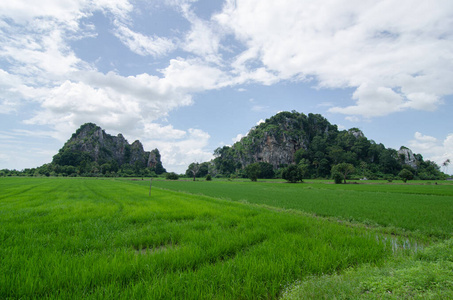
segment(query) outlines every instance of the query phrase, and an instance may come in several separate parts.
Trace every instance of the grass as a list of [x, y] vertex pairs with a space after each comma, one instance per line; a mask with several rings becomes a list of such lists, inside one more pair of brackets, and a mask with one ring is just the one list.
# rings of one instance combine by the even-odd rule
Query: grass
[[[351, 222], [357, 222], [376, 227], [385, 227], [387, 232], [401, 234], [409, 232], [439, 239], [447, 239], [453, 236], [453, 186], [444, 182], [437, 185], [357, 184], [337, 185], [321, 183], [311, 183], [295, 184], [268, 182], [240, 182], [218, 181], [209, 182], [203, 181], [163, 181], [153, 180], [153, 187], [155, 187], [225, 199], [234, 201], [302, 211], [322, 217], [332, 217]], [[139, 185], [150, 185], [145, 181], [133, 181]]]
[[389, 262], [383, 267], [369, 266], [362, 266], [346, 270], [340, 274], [336, 274], [310, 277], [302, 281], [297, 281], [293, 284], [288, 286], [282, 293], [281, 299], [285, 300], [300, 299], [453, 299], [453, 238], [428, 248], [412, 257]]
[[[254, 299], [279, 297], [283, 287], [302, 278], [332, 274], [364, 264], [375, 266], [381, 265], [393, 256], [391, 243], [360, 227], [351, 227], [306, 215], [277, 211], [233, 201], [154, 188], [148, 198], [149, 182], [68, 178], [0, 178], [0, 299], [65, 299], [69, 298], [106, 299], [148, 298], [153, 299]], [[261, 195], [267, 199], [267, 191], [261, 190]], [[243, 187], [239, 184], [228, 188]], [[246, 194], [240, 199], [248, 199]]]

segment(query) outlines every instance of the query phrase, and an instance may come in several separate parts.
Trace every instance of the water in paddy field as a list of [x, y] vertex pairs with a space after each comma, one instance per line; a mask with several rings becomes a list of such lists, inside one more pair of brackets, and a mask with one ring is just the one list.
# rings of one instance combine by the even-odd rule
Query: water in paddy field
[[399, 252], [411, 252], [416, 253], [419, 251], [423, 250], [424, 246], [423, 245], [418, 243], [415, 239], [410, 239], [403, 237], [393, 237], [382, 236], [376, 235], [376, 239], [379, 243], [383, 243], [385, 247], [391, 247], [393, 253], [395, 254]]

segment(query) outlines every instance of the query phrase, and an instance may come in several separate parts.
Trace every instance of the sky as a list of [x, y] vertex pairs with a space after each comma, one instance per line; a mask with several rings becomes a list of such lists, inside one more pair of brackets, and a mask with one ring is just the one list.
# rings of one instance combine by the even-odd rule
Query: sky
[[[448, 158], [453, 159], [453, 1], [449, 0], [317, 0], [148, 0], [15, 0], [0, 2], [0, 168], [18, 169], [37, 167], [50, 161], [75, 130], [85, 123], [93, 122], [113, 136], [121, 132], [130, 143], [139, 139], [147, 152], [158, 147], [166, 170], [183, 174], [190, 163], [211, 160], [215, 148], [234, 144], [254, 126], [281, 111], [296, 111], [306, 114], [319, 113], [341, 129], [356, 127], [362, 130], [367, 138], [395, 149], [405, 146], [440, 165]], [[452, 174], [453, 166], [440, 169]]]

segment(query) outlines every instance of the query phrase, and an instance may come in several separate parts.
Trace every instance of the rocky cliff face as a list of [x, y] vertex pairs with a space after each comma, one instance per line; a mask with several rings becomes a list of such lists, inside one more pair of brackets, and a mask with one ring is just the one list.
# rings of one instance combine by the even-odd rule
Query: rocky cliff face
[[307, 178], [330, 178], [332, 174], [332, 168], [338, 164], [345, 163], [353, 165], [355, 169], [355, 175], [375, 179], [396, 176], [402, 169], [408, 165], [412, 167], [419, 178], [442, 178], [442, 174], [438, 171], [439, 167], [434, 163], [428, 161], [424, 162], [421, 155], [412, 153], [410, 149], [403, 147], [398, 151], [384, 146], [366, 138], [363, 132], [357, 128], [352, 128], [348, 130], [338, 130], [337, 126], [330, 124], [323, 116], [316, 114], [304, 114], [293, 111], [291, 112], [280, 112], [250, 130], [248, 134], [232, 146], [225, 146], [217, 148], [214, 152], [215, 157], [211, 162], [213, 172], [226, 176], [247, 176], [247, 166], [256, 162], [262, 173], [270, 168], [281, 171], [288, 165], [297, 163]]
[[398, 155], [401, 159], [402, 163], [410, 166], [415, 169], [417, 169], [417, 161], [415, 156], [411, 150], [407, 148], [403, 147], [401, 147], [399, 151], [398, 149]]
[[151, 152], [145, 151], [140, 141], [136, 140], [130, 145], [121, 133], [116, 136], [108, 135], [102, 128], [92, 123], [88, 123], [81, 126], [64, 145], [57, 155], [55, 155], [52, 163], [62, 165], [71, 165], [75, 166], [83, 161], [95, 162], [100, 165], [106, 163], [115, 163], [119, 166], [126, 164], [136, 166], [141, 168], [146, 167], [154, 168], [159, 165], [162, 167], [158, 150], [156, 149]]
[[293, 158], [296, 151], [301, 148], [305, 148], [305, 143], [302, 138], [295, 138], [284, 134], [280, 137], [278, 137], [272, 133], [265, 132], [262, 139], [252, 139], [252, 144], [247, 146], [247, 141], [244, 140], [242, 146], [236, 145], [236, 147], [253, 148], [255, 151], [240, 151], [238, 156], [240, 161], [243, 166], [256, 162], [264, 162], [272, 164], [274, 168], [284, 164], [290, 164], [293, 162]]
[[308, 117], [302, 114], [297, 114], [296, 118], [294, 113], [283, 112], [277, 115], [256, 127], [251, 130], [246, 137], [243, 138], [233, 146], [239, 160], [243, 167], [255, 162], [264, 162], [272, 164], [274, 168], [284, 165], [292, 164], [294, 161], [294, 155], [297, 150], [302, 149], [307, 149], [309, 144], [314, 136], [327, 136], [331, 133], [336, 130], [336, 126], [332, 125], [325, 119], [319, 115], [310, 114]]

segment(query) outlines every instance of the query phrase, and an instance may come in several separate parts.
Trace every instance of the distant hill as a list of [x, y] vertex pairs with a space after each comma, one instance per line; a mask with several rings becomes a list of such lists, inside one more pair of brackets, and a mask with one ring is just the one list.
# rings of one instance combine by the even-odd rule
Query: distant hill
[[380, 178], [396, 176], [404, 168], [408, 169], [420, 179], [436, 179], [443, 176], [436, 164], [430, 161], [424, 161], [420, 154], [413, 154], [411, 150], [402, 146], [398, 151], [384, 146], [366, 138], [361, 130], [355, 128], [339, 131], [336, 125], [332, 125], [329, 121], [319, 114], [304, 114], [293, 111], [278, 113], [257, 126], [252, 128], [247, 135], [230, 147], [226, 146], [216, 149], [214, 153], [216, 158], [212, 161], [214, 173], [226, 175], [235, 174], [243, 175], [247, 166], [253, 163], [259, 163], [268, 169], [270, 164], [275, 172], [291, 164], [303, 165], [306, 172], [307, 178], [325, 178], [330, 177], [332, 167], [340, 163], [351, 163], [355, 168], [356, 177]]
[[116, 174], [125, 175], [148, 175], [153, 173], [160, 174], [166, 171], [161, 164], [159, 149], [155, 149], [149, 152], [144, 150], [140, 141], [136, 140], [130, 145], [121, 133], [116, 136], [109, 135], [101, 128], [95, 124], [91, 123], [86, 123], [79, 128], [64, 145], [54, 157], [49, 167], [54, 172], [58, 174], [72, 174], [75, 172], [80, 175], [91, 175], [95, 174], [102, 175]]

